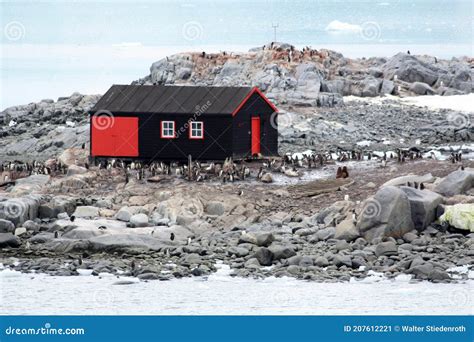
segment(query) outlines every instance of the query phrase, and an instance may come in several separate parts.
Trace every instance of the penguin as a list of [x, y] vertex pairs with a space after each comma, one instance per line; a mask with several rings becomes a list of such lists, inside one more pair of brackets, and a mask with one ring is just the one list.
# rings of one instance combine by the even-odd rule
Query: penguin
[[420, 183], [419, 189], [422, 190], [426, 189], [425, 188], [424, 183]]
[[55, 239], [59, 237], [59, 235], [58, 231], [55, 231], [54, 233], [54, 237]]
[[189, 238], [188, 236], [187, 245], [190, 245], [192, 240], [190, 236]]
[[175, 237], [175, 235], [172, 231], [170, 235], [170, 240], [173, 241], [174, 241]]
[[71, 215], [70, 220], [72, 222], [74, 222], [76, 217], [73, 215]]
[[97, 228], [100, 230], [105, 230], [108, 228], [106, 226], [102, 225]]
[[342, 168], [340, 167], [338, 167], [336, 174], [336, 179], [341, 178], [342, 178]]
[[85, 147], [85, 143], [82, 143], [81, 147], [84, 151]]

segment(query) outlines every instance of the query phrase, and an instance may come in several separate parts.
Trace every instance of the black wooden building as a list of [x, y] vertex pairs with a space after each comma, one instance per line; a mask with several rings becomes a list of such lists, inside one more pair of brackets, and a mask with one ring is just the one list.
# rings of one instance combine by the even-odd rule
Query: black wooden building
[[92, 157], [113, 157], [129, 159], [154, 160], [185, 160], [190, 154], [194, 160], [222, 160], [228, 157], [237, 159], [255, 156], [278, 156], [277, 108], [255, 87], [211, 87], [187, 86], [125, 85], [113, 85], [102, 97], [90, 112], [91, 128], [90, 146]]

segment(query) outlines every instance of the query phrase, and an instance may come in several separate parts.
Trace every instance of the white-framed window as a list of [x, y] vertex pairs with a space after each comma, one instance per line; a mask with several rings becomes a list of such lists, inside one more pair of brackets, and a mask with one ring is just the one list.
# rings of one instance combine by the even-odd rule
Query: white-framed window
[[161, 121], [161, 138], [175, 138], [175, 122], [173, 121]]
[[201, 121], [193, 121], [190, 123], [189, 132], [189, 138], [192, 139], [204, 139], [204, 123]]

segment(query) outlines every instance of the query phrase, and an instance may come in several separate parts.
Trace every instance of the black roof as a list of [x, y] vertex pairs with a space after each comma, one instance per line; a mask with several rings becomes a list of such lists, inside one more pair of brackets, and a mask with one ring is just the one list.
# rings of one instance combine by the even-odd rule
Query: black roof
[[247, 97], [253, 92], [254, 88], [250, 87], [215, 87], [193, 86], [174, 86], [152, 85], [113, 85], [100, 99], [90, 112], [93, 113], [103, 110], [119, 113], [159, 113], [188, 114], [198, 112], [201, 114], [232, 114]]

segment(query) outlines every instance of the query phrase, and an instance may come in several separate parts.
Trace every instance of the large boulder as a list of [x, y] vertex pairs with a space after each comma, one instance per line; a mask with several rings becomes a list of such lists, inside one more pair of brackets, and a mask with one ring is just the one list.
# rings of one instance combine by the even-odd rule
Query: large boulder
[[14, 232], [15, 228], [15, 226], [12, 222], [8, 220], [0, 219], [0, 233], [10, 233]]
[[434, 191], [444, 196], [448, 197], [464, 193], [473, 187], [474, 187], [474, 170], [458, 170], [451, 173], [447, 176], [435, 187]]
[[409, 83], [418, 82], [422, 82], [432, 86], [435, 84], [438, 79], [439, 75], [445, 73], [441, 70], [420, 60], [415, 56], [402, 53], [399, 53], [388, 60], [382, 67], [385, 78], [394, 79], [395, 74], [398, 79]]
[[11, 233], [0, 233], [0, 248], [10, 247], [14, 247], [15, 248], [20, 246], [20, 242], [19, 238], [15, 236]]
[[410, 87], [410, 91], [418, 95], [431, 95], [435, 94], [435, 92], [428, 84], [421, 82], [414, 82]]
[[15, 226], [19, 226], [28, 220], [33, 220], [38, 217], [38, 210], [40, 201], [40, 197], [33, 195], [25, 196], [25, 197], [9, 199], [0, 203], [0, 219], [10, 220]]
[[408, 197], [404, 191], [397, 187], [392, 186], [383, 187], [372, 197], [364, 201], [362, 208], [356, 227], [357, 229], [365, 239], [370, 240], [375, 238], [388, 236], [400, 238], [406, 233], [414, 229], [414, 225], [411, 218], [411, 206]]
[[469, 231], [474, 233], [474, 204], [470, 203], [471, 204], [457, 204], [450, 206], [446, 206], [444, 214], [439, 218], [440, 222], [445, 222], [454, 227], [460, 229]]
[[443, 197], [434, 192], [427, 190], [419, 190], [411, 187], [403, 186], [399, 187], [404, 191], [407, 196], [410, 203], [412, 220], [416, 229], [420, 231], [425, 229], [431, 223], [436, 220], [436, 213], [438, 205], [442, 203]]

